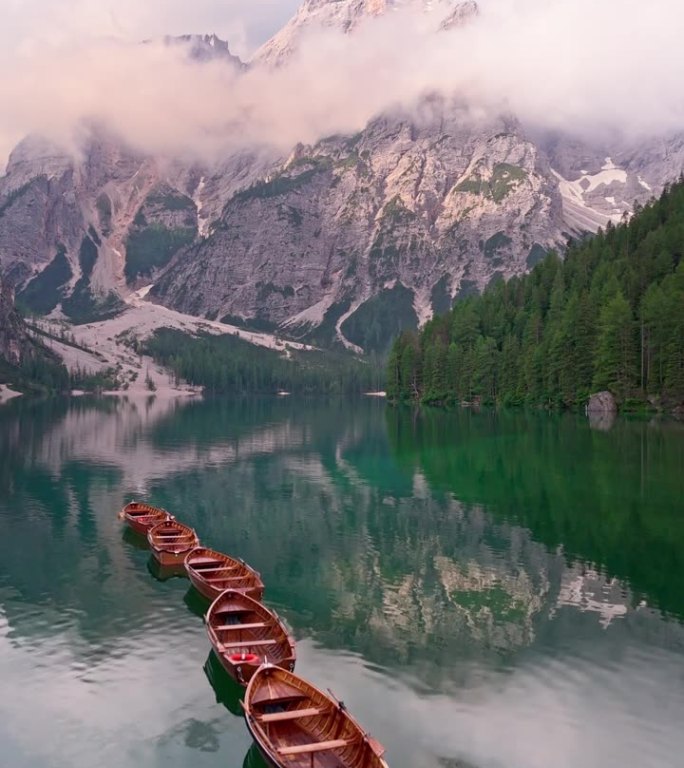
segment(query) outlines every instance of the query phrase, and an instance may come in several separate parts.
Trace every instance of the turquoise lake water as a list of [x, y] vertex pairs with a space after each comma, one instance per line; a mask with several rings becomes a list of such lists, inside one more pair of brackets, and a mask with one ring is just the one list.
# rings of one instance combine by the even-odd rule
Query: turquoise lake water
[[0, 765], [15, 768], [262, 766], [240, 715], [239, 696], [211, 655], [201, 616], [206, 607], [183, 579], [155, 580], [144, 544], [125, 532], [115, 514], [127, 500], [140, 497], [165, 507], [196, 529], [204, 544], [245, 559], [263, 573], [267, 601], [287, 620], [298, 642], [298, 672], [344, 699], [351, 712], [386, 746], [390, 768], [680, 768], [684, 763], [684, 425], [643, 421], [591, 425], [576, 416], [395, 410], [378, 401], [267, 399], [191, 402], [156, 399], [147, 401], [93, 400], [14, 401], [0, 410]]

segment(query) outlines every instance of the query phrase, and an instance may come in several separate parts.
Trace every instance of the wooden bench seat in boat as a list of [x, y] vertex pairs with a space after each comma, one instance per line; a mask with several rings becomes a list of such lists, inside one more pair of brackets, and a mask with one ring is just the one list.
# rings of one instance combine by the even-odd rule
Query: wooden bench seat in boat
[[255, 623], [235, 624], [228, 624], [215, 626], [214, 629], [223, 631], [228, 630], [232, 631], [244, 629], [252, 629], [263, 628], [271, 625], [266, 622], [253, 622]]
[[205, 567], [197, 567], [196, 563], [191, 563], [190, 566], [198, 574], [212, 573], [216, 572], [237, 570], [238, 566], [226, 566], [203, 568]]
[[279, 754], [284, 756], [311, 753], [342, 748], [350, 745], [354, 741], [347, 739], [339, 739], [334, 740], [318, 742], [289, 747], [284, 747], [277, 750]]
[[208, 583], [215, 583], [227, 581], [233, 581], [242, 580], [249, 577], [246, 574], [241, 576], [237, 576], [229, 577], [231, 576], [221, 577], [207, 578], [205, 581]]
[[245, 607], [236, 606], [234, 607], [226, 607], [214, 612], [213, 616], [232, 615], [250, 613], [249, 609]]
[[258, 716], [259, 722], [266, 723], [279, 722], [283, 721], [300, 719], [317, 716], [324, 713], [326, 709], [320, 708], [309, 708], [305, 709], [298, 709], [281, 712], [265, 714]]
[[230, 641], [221, 644], [224, 649], [229, 649], [243, 647], [263, 647], [272, 645], [276, 645], [280, 642], [275, 639], [271, 639], [267, 640], [254, 640], [250, 641], [248, 640], [236, 642]]

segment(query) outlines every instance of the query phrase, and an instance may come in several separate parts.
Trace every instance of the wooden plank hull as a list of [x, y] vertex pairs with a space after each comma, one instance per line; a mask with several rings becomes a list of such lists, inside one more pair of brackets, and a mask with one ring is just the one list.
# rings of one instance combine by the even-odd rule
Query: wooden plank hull
[[153, 547], [152, 552], [155, 558], [163, 568], [172, 568], [172, 567], [180, 573], [183, 569], [184, 560], [187, 555], [187, 550], [179, 552], [171, 552], [161, 549], [157, 549]]
[[247, 726], [260, 752], [267, 763], [275, 768], [308, 768], [312, 766], [343, 768], [389, 768], [383, 757], [384, 748], [366, 733], [352, 717], [343, 704], [292, 673], [271, 665], [263, 665], [253, 676], [247, 688], [244, 706]]
[[259, 573], [242, 561], [208, 548], [200, 547], [187, 554], [185, 560], [185, 568], [188, 576], [194, 588], [206, 599], [213, 601], [227, 589], [238, 591], [257, 601], [262, 601], [264, 592], [264, 586]]
[[292, 671], [296, 661], [295, 642], [278, 615], [259, 602], [235, 590], [226, 590], [212, 604], [207, 613], [206, 620], [207, 630], [215, 655], [228, 675], [240, 685], [245, 686], [263, 663], [271, 663]]
[[159, 581], [166, 581], [172, 578], [185, 577], [185, 571], [183, 565], [163, 565], [151, 554], [148, 563], [148, 569], [153, 578]]

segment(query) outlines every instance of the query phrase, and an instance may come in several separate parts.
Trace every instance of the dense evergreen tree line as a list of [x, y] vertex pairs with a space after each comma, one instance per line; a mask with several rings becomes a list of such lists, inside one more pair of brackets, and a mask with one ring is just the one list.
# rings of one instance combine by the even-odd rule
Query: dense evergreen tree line
[[70, 376], [66, 368], [55, 359], [46, 354], [34, 354], [26, 357], [19, 366], [12, 366], [4, 360], [0, 361], [0, 381], [5, 381], [16, 388], [36, 394], [51, 394], [68, 391], [70, 387]]
[[98, 373], [91, 373], [78, 369], [71, 372], [54, 356], [44, 348], [40, 347], [37, 352], [26, 356], [18, 366], [10, 365], [6, 360], [0, 360], [0, 382], [6, 382], [17, 389], [33, 395], [48, 395], [65, 394], [73, 390], [78, 390], [94, 393], [109, 389], [116, 389], [119, 385], [115, 369], [108, 369]]
[[208, 336], [194, 337], [169, 329], [160, 329], [145, 345], [145, 351], [157, 361], [172, 370], [177, 377], [192, 384], [204, 386], [209, 393], [247, 394], [274, 393], [280, 390], [297, 393], [335, 394], [364, 392], [379, 387], [383, 372], [377, 366], [330, 352], [300, 352], [288, 350], [288, 358], [283, 355], [287, 345], [283, 343], [282, 351], [260, 348], [232, 336]]
[[657, 398], [670, 406], [684, 401], [684, 178], [664, 191], [660, 199], [638, 209], [632, 219], [571, 247], [564, 262], [552, 254], [525, 276], [490, 285], [483, 295], [460, 300], [448, 314], [433, 319], [419, 333], [403, 332], [395, 341], [388, 360], [387, 391], [392, 400], [419, 400], [426, 403], [490, 402], [572, 407], [583, 403], [592, 391], [608, 389], [624, 407], [633, 401]]

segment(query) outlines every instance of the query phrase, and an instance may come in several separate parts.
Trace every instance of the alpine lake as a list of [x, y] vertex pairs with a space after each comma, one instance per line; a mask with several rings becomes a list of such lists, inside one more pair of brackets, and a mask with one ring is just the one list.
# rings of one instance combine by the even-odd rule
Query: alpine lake
[[4, 768], [263, 767], [241, 716], [240, 695], [211, 653], [202, 618], [207, 606], [183, 578], [157, 579], [144, 540], [128, 533], [116, 514], [127, 501], [138, 498], [166, 508], [197, 531], [204, 545], [241, 557], [262, 573], [267, 601], [285, 619], [297, 639], [297, 673], [334, 692], [368, 731], [386, 746], [389, 768], [681, 768], [684, 764], [684, 424], [640, 419], [590, 424], [582, 415], [394, 409], [377, 399], [309, 400], [274, 398], [236, 400], [126, 399], [16, 400], [0, 409], [0, 765]]

